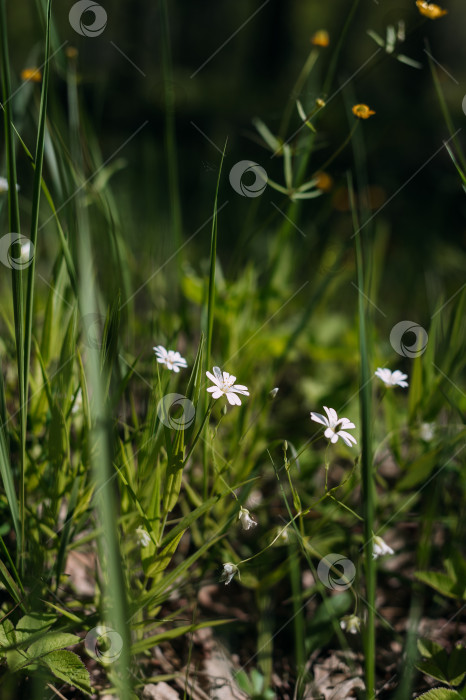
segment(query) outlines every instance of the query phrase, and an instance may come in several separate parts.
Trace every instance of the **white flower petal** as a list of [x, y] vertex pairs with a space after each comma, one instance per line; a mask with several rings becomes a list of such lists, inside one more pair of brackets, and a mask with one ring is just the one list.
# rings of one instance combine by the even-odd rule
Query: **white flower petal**
[[316, 422], [320, 423], [326, 426], [328, 426], [328, 420], [322, 414], [314, 413], [316, 412], [311, 412], [311, 419]]
[[[218, 386], [219, 384], [219, 382], [216, 377], [215, 377], [208, 371], [206, 371], [206, 374], [209, 379], [215, 384]], [[215, 367], [214, 369], [216, 369]], [[208, 390], [209, 392], [209, 389]]]
[[357, 442], [353, 435], [350, 434], [344, 431], [340, 431], [336, 434], [349, 446], [352, 446], [352, 443], [357, 444]]
[[241, 401], [238, 396], [234, 393], [229, 391], [226, 395], [227, 399], [231, 405], [241, 405]]
[[324, 410], [326, 411], [330, 425], [334, 425], [338, 419], [337, 413], [336, 413], [335, 409], [324, 406]]
[[246, 386], [240, 385], [234, 385], [231, 390], [241, 394], [249, 396], [249, 392]]
[[207, 373], [209, 377], [210, 378], [214, 381], [216, 380], [219, 382], [223, 382], [223, 377], [221, 369], [219, 367], [215, 366], [214, 368], [213, 366], [213, 372], [215, 376], [215, 379], [212, 379], [212, 375], [209, 373]]

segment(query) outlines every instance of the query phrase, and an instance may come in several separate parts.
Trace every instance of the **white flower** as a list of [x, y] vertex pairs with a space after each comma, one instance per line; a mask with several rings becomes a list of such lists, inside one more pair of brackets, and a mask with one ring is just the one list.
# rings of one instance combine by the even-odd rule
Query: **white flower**
[[187, 363], [185, 359], [181, 356], [179, 352], [171, 351], [173, 350], [168, 351], [162, 346], [160, 345], [153, 348], [155, 352], [156, 356], [158, 362], [164, 364], [168, 370], [172, 370], [176, 373], [180, 372], [180, 368], [187, 368]]
[[355, 634], [360, 631], [360, 627], [361, 621], [359, 617], [353, 614], [345, 617], [340, 621], [340, 626], [342, 630], [347, 630], [348, 633]]
[[220, 578], [220, 582], [225, 582], [225, 585], [228, 585], [236, 574], [239, 576], [239, 571], [237, 566], [230, 562], [228, 562], [223, 565], [223, 570], [222, 574]]
[[241, 507], [238, 516], [238, 520], [240, 520], [244, 530], [248, 530], [252, 528], [257, 525], [257, 522], [252, 519], [249, 512], [245, 507]]
[[313, 421], [323, 424], [327, 427], [324, 433], [325, 437], [329, 439], [332, 443], [336, 443], [339, 437], [344, 441], [347, 446], [352, 446], [352, 443], [357, 444], [356, 439], [349, 433], [345, 431], [356, 427], [348, 418], [338, 418], [336, 411], [332, 408], [323, 407], [327, 414], [327, 418], [321, 414], [313, 412], [310, 414]]
[[21, 243], [21, 246], [20, 261], [25, 263], [29, 262], [32, 258], [31, 253], [31, 241], [28, 240], [23, 243]]
[[269, 393], [269, 397], [271, 400], [275, 399], [276, 396], [279, 390], [279, 387], [274, 387]]
[[235, 385], [236, 377], [224, 371], [223, 374], [219, 367], [213, 367], [213, 374], [208, 371], [206, 373], [207, 377], [213, 382], [215, 386], [207, 388], [208, 392], [212, 393], [212, 398], [217, 399], [224, 395], [226, 395], [228, 402], [232, 405], [241, 405], [241, 401], [238, 394], [249, 396], [249, 392], [246, 386], [242, 385]]
[[422, 422], [420, 429], [420, 434], [422, 441], [429, 442], [433, 440], [434, 436], [435, 427], [435, 423]]
[[275, 531], [273, 541], [281, 545], [288, 544], [290, 541], [290, 535], [287, 527], [278, 526]]
[[138, 539], [138, 543], [143, 547], [147, 547], [150, 544], [151, 540], [149, 533], [143, 528], [137, 528], [136, 530], [136, 534]]
[[80, 386], [75, 396], [71, 397], [74, 401], [72, 410], [72, 414], [75, 414], [81, 412], [83, 407], [83, 403], [82, 390]]
[[373, 536], [373, 559], [389, 554], [394, 555], [394, 550], [386, 544], [382, 538], [378, 536]]
[[404, 388], [408, 386], [408, 382], [405, 381], [408, 375], [403, 373], [399, 370], [392, 371], [388, 369], [384, 368], [378, 368], [374, 375], [382, 380], [387, 387], [391, 387], [397, 385]]
[[[7, 192], [9, 188], [8, 180], [4, 177], [0, 177], [0, 193]], [[20, 189], [18, 184], [16, 184], [16, 186], [17, 192]]]

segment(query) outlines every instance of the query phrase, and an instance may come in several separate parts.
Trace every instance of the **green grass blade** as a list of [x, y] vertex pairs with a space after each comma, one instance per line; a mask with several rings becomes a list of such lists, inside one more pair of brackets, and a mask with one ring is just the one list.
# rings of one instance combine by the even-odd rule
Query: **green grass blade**
[[[21, 444], [20, 465], [19, 508], [21, 527], [17, 550], [20, 561], [20, 570], [24, 570], [24, 550], [25, 504], [24, 494], [25, 490], [26, 432], [26, 398], [24, 368], [24, 307], [22, 270], [12, 268], [12, 280], [15, 332], [17, 362], [18, 368], [20, 414], [20, 440]], [[17, 179], [15, 149], [13, 137], [9, 55], [7, 30], [6, 7], [5, 0], [0, 0], [1, 63], [3, 96], [4, 124], [7, 172], [9, 187], [8, 192], [9, 230], [13, 233], [20, 233], [20, 221], [18, 195], [16, 187]]]
[[[215, 304], [215, 276], [216, 262], [217, 240], [217, 217], [218, 197], [222, 168], [226, 150], [227, 142], [225, 142], [219, 169], [215, 194], [214, 207], [214, 211], [212, 221], [211, 240], [210, 259], [209, 282], [207, 306], [206, 359], [206, 370], [210, 370], [213, 328]], [[208, 458], [207, 454], [208, 446], [207, 441], [204, 441], [203, 450], [203, 493], [204, 499], [207, 499], [208, 493]], [[207, 397], [204, 404], [207, 407]]]
[[[47, 101], [50, 65], [49, 57], [50, 53], [50, 32], [51, 10], [51, 0], [47, 1], [45, 51], [43, 76], [35, 159], [32, 202], [31, 225], [30, 241], [35, 252], [37, 245], [40, 201], [44, 152]], [[28, 382], [31, 348], [32, 324], [34, 293], [35, 261], [37, 256], [34, 254], [28, 270], [28, 280], [26, 304], [24, 370], [25, 382], [25, 400], [27, 405], [28, 393]]]
[[[372, 557], [375, 504], [375, 491], [372, 461], [371, 428], [371, 372], [368, 351], [366, 320], [367, 313], [364, 289], [364, 265], [362, 251], [361, 236], [358, 232], [355, 238], [358, 290], [359, 343], [360, 349], [360, 395], [361, 435], [361, 456], [362, 490], [364, 525], [364, 555], [366, 579], [366, 619], [364, 639], [365, 659], [365, 675], [367, 696], [370, 700], [375, 697], [375, 609], [376, 575], [375, 562]], [[351, 175], [348, 183], [353, 219], [354, 232], [359, 231], [359, 225], [354, 198]]]
[[[109, 605], [101, 610], [105, 620], [120, 635], [122, 642], [121, 656], [112, 668], [112, 676], [118, 684], [118, 696], [123, 700], [131, 700], [130, 655], [130, 636], [127, 621], [128, 617], [125, 579], [119, 545], [118, 529], [115, 525], [115, 515], [118, 509], [113, 478], [115, 474], [112, 461], [113, 436], [101, 369], [101, 354], [98, 347], [88, 347], [84, 367], [87, 381], [92, 388], [91, 415], [92, 424], [90, 458], [96, 488], [95, 503], [102, 530], [99, 541], [103, 568], [104, 597]], [[78, 234], [79, 290], [80, 311], [83, 316], [98, 314], [98, 292], [95, 281], [93, 251], [88, 213], [84, 200], [84, 193], [81, 187], [74, 200]], [[80, 141], [79, 104], [77, 88], [78, 78], [73, 63], [68, 74], [68, 101], [70, 125], [71, 152], [80, 181], [84, 179], [83, 155]]]

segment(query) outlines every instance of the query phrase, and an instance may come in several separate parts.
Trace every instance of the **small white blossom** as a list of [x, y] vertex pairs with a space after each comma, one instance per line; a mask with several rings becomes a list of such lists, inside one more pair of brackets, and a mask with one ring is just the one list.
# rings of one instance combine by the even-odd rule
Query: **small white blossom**
[[31, 252], [31, 241], [27, 240], [28, 241], [22, 242], [20, 247], [21, 251], [20, 254], [20, 258], [19, 258], [22, 263], [26, 263], [30, 261], [32, 259]]
[[422, 441], [429, 442], [433, 440], [434, 436], [435, 427], [435, 423], [422, 422], [420, 429], [420, 434]]
[[[3, 193], [8, 191], [9, 187], [8, 180], [4, 177], [0, 177], [0, 193]], [[19, 190], [20, 188], [18, 184], [16, 184], [16, 189]]]
[[72, 414], [75, 414], [81, 412], [83, 407], [83, 400], [81, 387], [80, 387], [77, 392], [75, 396], [71, 397], [74, 401], [72, 410]]
[[279, 387], [274, 387], [269, 393], [269, 397], [272, 401], [275, 398], [279, 390]]
[[384, 368], [378, 368], [375, 373], [375, 375], [382, 380], [387, 387], [391, 387], [397, 385], [404, 388], [408, 386], [408, 382], [404, 380], [406, 380], [408, 375], [403, 373], [399, 370], [392, 371], [388, 369]]
[[290, 535], [288, 529], [280, 526], [276, 528], [273, 541], [279, 545], [289, 544], [290, 540]]
[[386, 543], [382, 538], [378, 536], [373, 536], [373, 559], [389, 554], [394, 555], [394, 550], [386, 544]]
[[151, 542], [151, 539], [149, 533], [143, 528], [137, 528], [136, 530], [136, 534], [138, 539], [138, 543], [143, 547], [147, 547]]
[[187, 368], [187, 361], [181, 356], [179, 352], [170, 350], [168, 351], [162, 346], [160, 345], [153, 348], [158, 362], [164, 364], [168, 370], [172, 370], [176, 373], [180, 372], [180, 368]]
[[223, 565], [223, 570], [222, 574], [220, 578], [220, 582], [225, 582], [225, 585], [228, 585], [237, 573], [239, 577], [239, 571], [237, 566], [230, 562], [228, 562]]
[[231, 405], [241, 405], [241, 401], [238, 394], [249, 396], [249, 392], [246, 386], [242, 385], [235, 385], [236, 377], [224, 371], [222, 372], [219, 367], [213, 367], [213, 374], [208, 371], [206, 373], [207, 377], [215, 384], [207, 389], [208, 392], [212, 393], [212, 398], [217, 399], [224, 394]]
[[356, 439], [350, 433], [346, 432], [349, 429], [354, 429], [355, 425], [347, 418], [338, 418], [336, 411], [332, 408], [323, 407], [328, 416], [326, 417], [319, 413], [311, 412], [311, 419], [326, 426], [326, 429], [324, 433], [325, 437], [331, 441], [331, 443], [336, 443], [339, 437], [345, 442], [345, 444], [351, 447], [352, 443], [357, 444]]
[[340, 621], [340, 626], [342, 630], [346, 630], [348, 633], [355, 634], [360, 631], [360, 627], [361, 621], [359, 617], [353, 614], [345, 617]]
[[241, 521], [242, 528], [247, 531], [257, 525], [257, 522], [250, 517], [249, 511], [245, 508], [241, 506], [238, 516], [238, 520]]

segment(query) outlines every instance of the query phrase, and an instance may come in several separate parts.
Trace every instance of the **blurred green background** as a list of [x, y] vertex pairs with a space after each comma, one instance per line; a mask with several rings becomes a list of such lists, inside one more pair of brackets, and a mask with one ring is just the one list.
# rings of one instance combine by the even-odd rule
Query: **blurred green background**
[[[277, 231], [278, 208], [286, 210], [286, 198], [268, 187], [259, 199], [242, 198], [230, 188], [228, 173], [237, 160], [250, 159], [262, 165], [273, 180], [283, 182], [282, 161], [266, 150], [251, 121], [259, 116], [275, 134], [301, 69], [310, 51], [310, 37], [317, 29], [328, 29], [330, 38], [299, 98], [309, 111], [318, 97], [329, 101], [317, 124], [316, 148], [306, 169], [310, 178], [346, 138], [354, 120], [348, 109], [355, 102], [366, 102], [377, 115], [358, 126], [366, 156], [367, 183], [376, 187], [368, 232], [384, 231], [384, 275], [379, 293], [391, 328], [394, 310], [417, 314], [416, 321], [426, 324], [441, 294], [447, 298], [462, 284], [466, 235], [466, 198], [459, 179], [442, 142], [450, 138], [431, 79], [426, 50], [439, 62], [438, 75], [456, 129], [464, 127], [466, 117], [461, 105], [466, 93], [465, 3], [461, 0], [444, 3], [449, 14], [435, 22], [420, 16], [413, 0], [352, 3], [347, 0], [267, 2], [240, 0], [236, 2], [167, 2], [167, 19], [160, 2], [102, 3], [109, 17], [105, 31], [94, 39], [78, 35], [67, 21], [72, 2], [54, 4], [55, 39], [53, 49], [57, 51], [52, 75], [50, 111], [66, 113], [65, 48], [77, 47], [83, 106], [96, 140], [88, 149], [100, 147], [102, 160], [119, 166], [111, 179], [122, 232], [136, 277], [143, 281], [171, 256], [176, 247], [165, 136], [167, 82], [174, 95], [177, 160], [184, 241], [204, 226], [183, 251], [183, 258], [198, 270], [207, 261], [212, 207], [221, 151], [228, 140], [218, 205], [229, 202], [219, 217], [219, 255], [227, 274], [234, 278], [248, 260], [265, 260]], [[345, 147], [327, 170], [334, 180], [332, 192], [303, 203], [292, 220], [305, 236], [294, 230], [291, 243], [296, 253], [294, 275], [298, 283], [318, 273], [317, 260], [330, 241], [342, 242], [351, 234], [350, 216], [345, 205], [346, 171], [353, 166], [352, 145]], [[8, 7], [14, 86], [19, 87], [21, 69], [41, 62], [43, 30], [36, 7], [22, 1]], [[421, 71], [403, 64], [377, 46], [367, 33], [370, 28], [383, 37], [387, 26], [401, 20], [405, 22], [407, 38], [399, 50], [423, 64]], [[343, 28], [353, 5], [357, 8], [336, 64], [333, 81], [325, 94], [321, 91]], [[32, 175], [28, 161], [21, 153], [19, 171], [23, 209], [27, 210]], [[25, 99], [38, 99], [38, 85], [27, 84], [15, 96], [15, 109], [20, 113]], [[163, 24], [169, 23], [172, 76], [163, 61]], [[30, 108], [21, 134], [31, 147], [37, 110]], [[293, 110], [288, 135], [301, 126], [297, 111]], [[105, 264], [101, 265], [110, 287], [117, 280]], [[164, 275], [175, 274], [175, 258], [164, 267]], [[44, 235], [53, 248], [56, 235], [45, 229]], [[156, 296], [156, 280], [145, 290]], [[2, 212], [2, 229], [7, 230], [6, 214]], [[354, 305], [353, 290], [344, 295]], [[41, 248], [41, 261], [46, 257], [47, 246]], [[233, 254], [239, 239], [242, 247]]]

